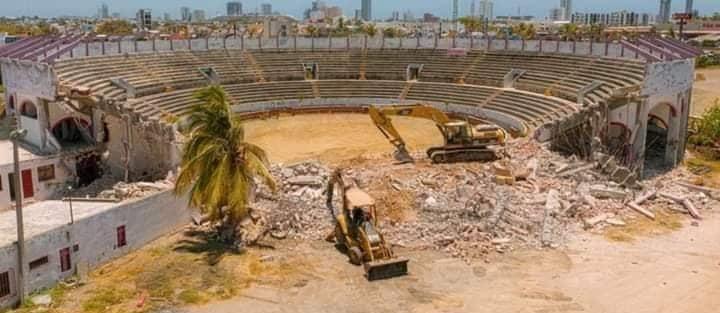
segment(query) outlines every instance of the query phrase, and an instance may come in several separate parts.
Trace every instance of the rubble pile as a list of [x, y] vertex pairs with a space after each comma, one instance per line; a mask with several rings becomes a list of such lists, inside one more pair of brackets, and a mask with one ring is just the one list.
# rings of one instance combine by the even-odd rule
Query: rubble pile
[[[344, 177], [366, 191], [376, 199], [381, 220], [381, 230], [392, 244], [411, 248], [442, 250], [455, 257], [466, 259], [479, 258], [491, 252], [505, 252], [519, 246], [556, 247], [563, 245], [570, 228], [583, 228], [594, 231], [609, 227], [621, 227], [631, 218], [654, 218], [653, 211], [668, 207], [700, 219], [703, 212], [718, 206], [718, 197], [714, 190], [688, 184], [696, 177], [683, 169], [677, 169], [648, 181], [638, 182], [615, 168], [609, 172], [608, 158], [604, 157], [595, 162], [587, 162], [561, 156], [530, 140], [517, 140], [507, 146], [512, 159], [490, 163], [431, 164], [419, 155], [417, 163], [397, 165], [387, 158], [364, 160], [344, 167]], [[265, 216], [269, 227], [281, 235], [301, 239], [323, 239], [332, 231], [333, 221], [325, 202], [325, 189], [332, 169], [317, 162], [310, 162], [276, 167], [271, 170], [281, 184], [275, 194], [260, 189], [255, 207]], [[411, 204], [404, 214], [383, 214], [385, 201], [399, 195], [411, 195]], [[511, 172], [514, 179], [498, 181], [497, 176], [505, 177]]]
[[172, 172], [167, 175], [165, 179], [152, 182], [135, 182], [131, 183], [119, 182], [114, 178], [109, 175], [103, 176], [87, 186], [73, 190], [64, 196], [87, 198], [112, 199], [121, 201], [129, 199], [134, 199], [146, 197], [173, 188], [175, 181], [175, 176]]

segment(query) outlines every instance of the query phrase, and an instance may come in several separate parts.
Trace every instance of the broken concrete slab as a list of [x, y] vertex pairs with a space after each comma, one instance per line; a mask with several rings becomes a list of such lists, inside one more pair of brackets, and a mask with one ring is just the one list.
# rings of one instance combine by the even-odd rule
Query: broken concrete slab
[[291, 177], [285, 181], [291, 185], [298, 186], [321, 187], [322, 185], [322, 178], [318, 176], [302, 175], [298, 175], [300, 176]]
[[612, 188], [602, 185], [595, 185], [590, 187], [590, 194], [595, 197], [601, 199], [624, 199], [627, 197], [628, 193], [624, 191], [618, 189]]

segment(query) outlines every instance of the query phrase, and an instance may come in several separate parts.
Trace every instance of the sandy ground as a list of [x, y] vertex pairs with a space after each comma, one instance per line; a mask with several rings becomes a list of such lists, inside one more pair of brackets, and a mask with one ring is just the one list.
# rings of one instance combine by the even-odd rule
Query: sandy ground
[[491, 261], [467, 264], [432, 251], [397, 251], [410, 259], [410, 276], [370, 283], [363, 278], [361, 268], [350, 265], [343, 256], [329, 244], [321, 241], [306, 243], [291, 243], [293, 253], [299, 254], [316, 266], [302, 274], [304, 278], [296, 281], [290, 289], [258, 284], [244, 291], [240, 298], [185, 309], [190, 313], [271, 312], [526, 312], [538, 313], [565, 312], [652, 313], [673, 312], [698, 313], [713, 312], [720, 304], [720, 218], [716, 212], [698, 227], [687, 225], [675, 233], [638, 240], [634, 243], [622, 243], [610, 242], [601, 235], [581, 234], [565, 249], [520, 251], [495, 257]]
[[714, 68], [710, 69], [700, 69], [696, 71], [697, 74], [701, 74], [705, 76], [705, 80], [696, 81], [694, 84], [693, 96], [691, 110], [691, 115], [696, 116], [702, 115], [706, 108], [712, 105], [716, 99], [720, 98], [720, 74], [720, 68]]
[[[336, 114], [332, 115], [300, 115], [292, 117], [281, 117], [277, 119], [250, 121], [245, 124], [247, 140], [260, 146], [268, 152], [272, 163], [291, 163], [311, 159], [316, 159], [324, 162], [333, 163], [361, 156], [367, 154], [390, 153], [395, 149], [375, 126], [367, 115], [357, 114]], [[402, 134], [410, 149], [420, 151], [434, 145], [442, 145], [442, 137], [432, 121], [397, 116], [394, 120], [398, 131]], [[288, 140], [288, 134], [295, 134], [297, 140]]]

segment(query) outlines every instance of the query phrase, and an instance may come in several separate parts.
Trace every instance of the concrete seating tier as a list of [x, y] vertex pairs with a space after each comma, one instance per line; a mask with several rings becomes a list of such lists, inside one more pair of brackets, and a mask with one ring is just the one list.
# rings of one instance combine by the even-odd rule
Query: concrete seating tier
[[336, 79], [395, 80], [402, 81], [406, 80], [408, 64], [423, 65], [420, 82], [461, 83], [486, 86], [502, 87], [503, 78], [513, 68], [527, 71], [516, 83], [515, 88], [523, 90], [575, 100], [578, 90], [596, 80], [604, 83], [585, 98], [586, 103], [597, 102], [606, 99], [615, 88], [631, 86], [641, 83], [644, 78], [644, 64], [634, 61], [544, 53], [531, 53], [500, 51], [470, 51], [464, 56], [450, 56], [446, 50], [419, 49], [347, 50], [346, 51], [273, 50], [251, 51], [232, 50], [180, 51], [120, 56], [62, 60], [54, 66], [57, 74], [64, 84], [89, 87], [97, 95], [109, 98], [125, 98], [124, 90], [113, 85], [109, 80], [113, 78], [123, 78], [136, 88], [139, 96], [201, 86], [210, 82], [198, 69], [203, 68], [214, 68], [220, 83], [228, 85], [233, 84], [281, 81], [300, 81], [305, 79], [303, 64], [318, 64], [320, 81]]
[[[233, 105], [240, 106], [261, 103], [278, 103], [285, 100], [300, 101], [318, 99], [341, 99], [356, 98], [367, 99], [368, 104], [372, 104], [374, 99], [381, 99], [393, 102], [428, 102], [438, 104], [451, 104], [481, 108], [525, 123], [533, 128], [570, 115], [578, 111], [575, 105], [561, 99], [539, 95], [528, 92], [489, 87], [445, 83], [417, 82], [411, 83], [391, 81], [335, 80], [322, 81], [289, 81], [223, 85]], [[193, 95], [197, 88], [184, 90], [165, 92], [132, 100], [131, 109], [147, 119], [160, 120], [168, 116], [182, 117], [187, 114], [194, 105], [198, 104]], [[406, 98], [400, 100], [404, 93]]]

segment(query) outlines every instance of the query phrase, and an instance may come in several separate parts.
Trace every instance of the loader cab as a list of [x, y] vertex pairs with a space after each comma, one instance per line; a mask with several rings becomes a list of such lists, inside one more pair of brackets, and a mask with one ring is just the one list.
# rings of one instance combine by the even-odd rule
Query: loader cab
[[375, 223], [375, 203], [373, 198], [361, 189], [353, 187], [346, 191], [347, 206], [349, 209], [349, 219], [354, 225], [359, 226], [366, 222]]
[[455, 121], [444, 124], [446, 136], [446, 140], [448, 144], [458, 144], [467, 141], [472, 138], [472, 133], [469, 127], [467, 122], [463, 121]]

